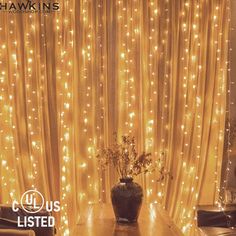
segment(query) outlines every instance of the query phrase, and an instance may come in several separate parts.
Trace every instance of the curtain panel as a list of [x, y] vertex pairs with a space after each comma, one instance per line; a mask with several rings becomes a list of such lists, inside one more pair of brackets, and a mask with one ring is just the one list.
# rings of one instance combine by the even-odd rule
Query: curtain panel
[[[15, 14], [0, 11], [0, 202], [6, 204], [19, 199], [27, 189], [37, 189], [49, 200], [60, 200], [62, 208], [57, 217], [57, 224], [62, 235], [73, 235], [73, 229], [79, 221], [83, 220], [85, 209], [88, 204], [109, 201], [110, 188], [118, 179], [113, 170], [101, 171], [97, 162], [96, 155], [98, 150], [111, 144], [114, 131], [120, 137], [127, 134], [135, 136], [138, 150], [152, 153], [152, 158], [160, 167], [155, 172], [140, 176], [136, 179], [144, 188], [146, 202], [153, 204], [162, 204], [185, 234], [194, 233], [194, 211], [197, 204], [213, 204], [218, 198], [224, 137], [227, 89], [229, 12], [231, 2], [227, 0], [129, 0], [65, 0], [60, 2], [60, 11], [42, 14], [37, 13]], [[160, 169], [164, 175], [160, 182]]]

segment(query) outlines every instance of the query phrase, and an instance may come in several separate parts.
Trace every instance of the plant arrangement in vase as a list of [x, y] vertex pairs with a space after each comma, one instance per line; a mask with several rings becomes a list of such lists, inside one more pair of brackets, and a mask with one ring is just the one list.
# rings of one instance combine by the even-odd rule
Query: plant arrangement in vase
[[155, 168], [152, 163], [151, 153], [147, 153], [143, 152], [139, 155], [136, 150], [135, 141], [134, 137], [128, 136], [122, 136], [120, 144], [115, 133], [113, 146], [105, 149], [101, 149], [97, 157], [99, 162], [102, 169], [105, 169], [109, 166], [113, 166], [117, 173], [120, 178], [120, 182], [114, 186], [111, 190], [111, 197], [113, 208], [116, 218], [117, 222], [128, 223], [132, 223], [137, 221], [141, 206], [143, 197], [143, 191], [141, 186], [137, 183], [133, 182], [133, 177], [141, 174], [142, 173], [146, 173], [154, 170]]

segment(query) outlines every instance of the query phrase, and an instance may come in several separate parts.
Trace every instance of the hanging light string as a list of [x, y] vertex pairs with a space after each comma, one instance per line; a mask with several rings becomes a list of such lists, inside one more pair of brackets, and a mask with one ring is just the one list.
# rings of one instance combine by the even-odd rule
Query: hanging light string
[[[225, 170], [224, 175], [224, 177], [222, 181], [222, 189], [218, 188], [218, 192], [220, 192], [220, 194], [219, 201], [216, 201], [216, 203], [220, 209], [224, 212], [227, 204], [227, 187], [232, 164], [231, 159], [232, 146], [231, 139], [232, 130], [231, 125], [231, 105], [234, 105], [232, 101], [232, 96], [231, 91], [233, 90], [234, 82], [232, 81], [231, 74], [231, 59], [232, 59], [231, 55], [232, 49], [230, 45], [230, 40], [227, 40], [227, 44], [229, 45], [228, 57], [229, 59], [227, 63], [227, 78], [228, 82], [227, 91], [228, 96], [227, 97], [227, 106], [226, 115], [227, 119], [226, 128], [226, 138], [225, 140], [227, 141], [226, 146], [226, 157], [227, 157]], [[230, 23], [231, 21], [231, 9], [230, 7], [232, 3], [228, 0], [228, 4], [227, 8], [228, 14], [228, 22]], [[230, 24], [229, 39], [233, 38], [232, 37], [232, 32], [233, 28], [231, 28], [231, 24]]]

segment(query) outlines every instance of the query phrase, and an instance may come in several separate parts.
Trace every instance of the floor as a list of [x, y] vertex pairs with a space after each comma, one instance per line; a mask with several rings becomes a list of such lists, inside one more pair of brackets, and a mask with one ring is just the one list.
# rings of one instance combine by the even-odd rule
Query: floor
[[119, 224], [115, 222], [114, 214], [111, 205], [101, 204], [103, 205], [96, 205], [90, 206], [86, 214], [88, 216], [81, 219], [74, 232], [73, 235], [88, 236], [155, 236], [182, 236], [182, 233], [168, 216], [166, 212], [158, 207], [157, 205], [143, 205], [140, 214], [139, 219], [137, 224], [133, 224], [127, 225], [123, 224]]

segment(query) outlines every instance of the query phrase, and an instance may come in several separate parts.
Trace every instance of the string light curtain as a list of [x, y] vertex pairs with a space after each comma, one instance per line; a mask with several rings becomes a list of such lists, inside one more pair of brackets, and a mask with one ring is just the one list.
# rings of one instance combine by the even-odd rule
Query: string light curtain
[[218, 199], [223, 144], [227, 88], [227, 64], [229, 17], [230, 2], [226, 0], [177, 0], [149, 1], [139, 0], [121, 1], [90, 0], [70, 1], [60, 1], [60, 11], [46, 14], [12, 14], [0, 12], [0, 164], [0, 203], [10, 203], [15, 199], [19, 200], [22, 193], [26, 190], [35, 188], [42, 192], [47, 200], [60, 200], [62, 208], [57, 223], [62, 235], [73, 235], [73, 229], [82, 218], [83, 209], [86, 205], [108, 200], [111, 185], [117, 180], [112, 170], [105, 173], [100, 171], [95, 156], [99, 148], [108, 146], [111, 142], [113, 133], [117, 132], [119, 136], [128, 134], [136, 136], [138, 149], [151, 152], [154, 160], [165, 173], [169, 172], [173, 177], [173, 181], [167, 174], [163, 181], [156, 181], [159, 177], [159, 172], [150, 173], [137, 179], [144, 187], [146, 201], [152, 203], [161, 203], [167, 210], [186, 235], [193, 233], [193, 223], [195, 206], [199, 203], [211, 204]]

